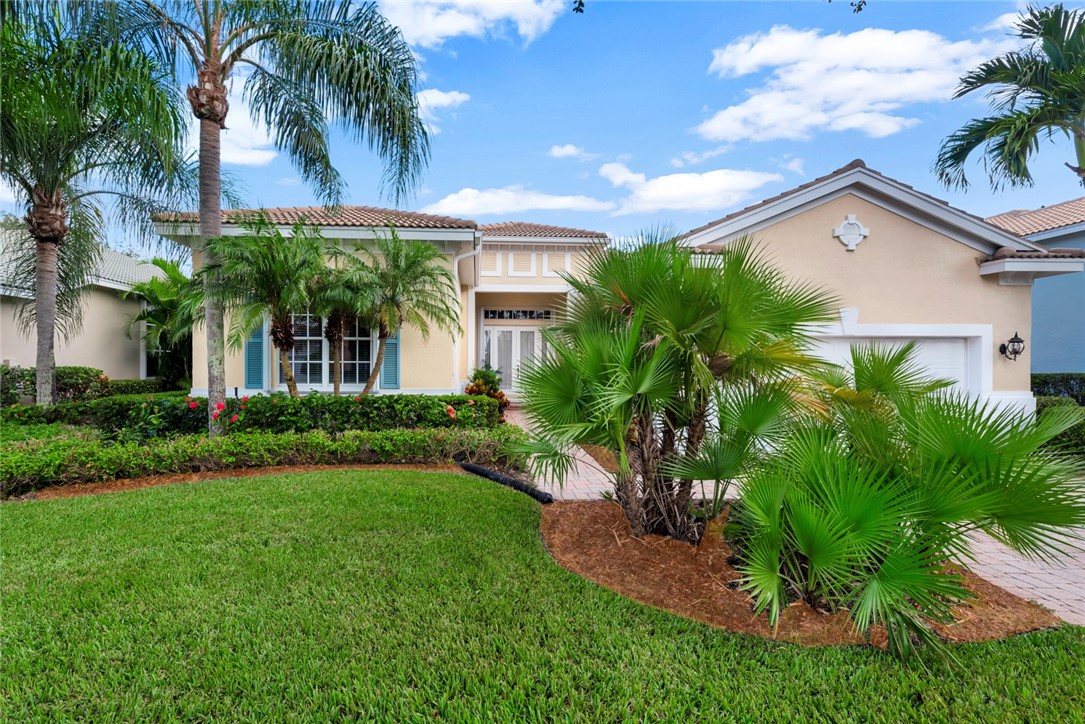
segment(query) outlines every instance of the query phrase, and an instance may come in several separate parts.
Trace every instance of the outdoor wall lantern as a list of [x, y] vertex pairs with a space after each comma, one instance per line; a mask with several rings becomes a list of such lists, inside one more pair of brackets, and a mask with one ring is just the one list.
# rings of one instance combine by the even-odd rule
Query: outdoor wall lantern
[[1023, 353], [1025, 346], [1024, 340], [1020, 338], [1016, 332], [1006, 343], [1001, 344], [999, 350], [1001, 354], [1009, 360], [1014, 361]]

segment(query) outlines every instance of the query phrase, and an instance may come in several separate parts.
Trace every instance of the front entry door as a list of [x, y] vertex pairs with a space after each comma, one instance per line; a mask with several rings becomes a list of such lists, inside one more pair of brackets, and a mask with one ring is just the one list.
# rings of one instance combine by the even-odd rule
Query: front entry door
[[486, 326], [484, 336], [484, 362], [499, 373], [501, 380], [501, 389], [507, 392], [516, 391], [518, 387], [518, 379], [521, 366], [535, 358], [541, 353], [542, 337], [538, 328], [524, 327], [494, 327]]

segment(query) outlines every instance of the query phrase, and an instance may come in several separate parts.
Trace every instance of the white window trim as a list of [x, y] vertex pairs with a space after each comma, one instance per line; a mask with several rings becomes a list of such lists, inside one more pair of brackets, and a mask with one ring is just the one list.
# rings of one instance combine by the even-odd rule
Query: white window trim
[[[526, 252], [507, 252], [508, 263], [507, 275], [510, 277], [537, 277], [537, 253], [524, 251]], [[514, 268], [513, 256], [527, 254], [530, 260], [530, 271], [516, 271]]]
[[[322, 348], [321, 353], [322, 379], [329, 381], [323, 384], [297, 383], [299, 393], [317, 392], [328, 393], [334, 391], [334, 386], [330, 380], [331, 376], [330, 344], [325, 336], [321, 335]], [[272, 355], [273, 361], [269, 388], [273, 392], [284, 392], [289, 390], [285, 381], [279, 383], [282, 365], [279, 350], [272, 346], [269, 337], [267, 343]], [[379, 341], [377, 329], [370, 329], [370, 360], [375, 363], [378, 350]], [[350, 384], [344, 383], [339, 386], [342, 393], [356, 393], [364, 390], [366, 382]], [[372, 392], [379, 392], [381, 387], [381, 374], [378, 373]]]
[[[552, 254], [543, 252], [543, 277], [559, 277], [560, 275], [558, 270], [549, 269], [549, 259]], [[570, 272], [571, 268], [571, 253], [564, 253], [564, 268], [560, 271]]]
[[[498, 277], [502, 276], [502, 252], [498, 251], [490, 251], [483, 249], [480, 255], [479, 264], [480, 276], [489, 277]], [[481, 256], [488, 253], [492, 253], [495, 255], [496, 267], [494, 271], [487, 271], [482, 268], [482, 263]]]

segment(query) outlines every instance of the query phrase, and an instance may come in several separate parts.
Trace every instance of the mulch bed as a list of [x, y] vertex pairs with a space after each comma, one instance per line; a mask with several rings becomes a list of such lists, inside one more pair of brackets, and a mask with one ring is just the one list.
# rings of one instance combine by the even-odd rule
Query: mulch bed
[[157, 486], [184, 483], [194, 483], [211, 480], [326, 471], [351, 470], [388, 470], [456, 473], [468, 475], [456, 465], [422, 465], [418, 464], [380, 465], [306, 465], [278, 466], [202, 472], [170, 474], [92, 483], [73, 484], [38, 490], [19, 497], [15, 500], [42, 500], [119, 492]]
[[[845, 611], [825, 614], [799, 601], [785, 609], [775, 630], [768, 624], [766, 615], [754, 615], [750, 598], [745, 592], [727, 587], [741, 575], [726, 562], [732, 553], [718, 531], [722, 521], [714, 522], [698, 547], [656, 535], [635, 538], [618, 504], [605, 501], [569, 501], [542, 507], [542, 536], [550, 552], [561, 566], [633, 600], [723, 629], [806, 645], [862, 644], [867, 642], [854, 628]], [[956, 625], [934, 627], [940, 636], [951, 643], [987, 641], [1060, 625], [1061, 621], [1052, 614], [964, 570], [964, 585], [977, 596], [954, 610]], [[872, 630], [871, 643], [884, 648], [886, 637], [884, 629]]]

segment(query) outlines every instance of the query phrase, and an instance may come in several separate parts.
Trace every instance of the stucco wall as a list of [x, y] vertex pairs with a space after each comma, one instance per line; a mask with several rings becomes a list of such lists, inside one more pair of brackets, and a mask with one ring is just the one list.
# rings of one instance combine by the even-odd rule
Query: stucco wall
[[[1085, 272], [1054, 277], [1037, 279], [1034, 284], [1032, 298], [1033, 311], [1032, 346], [1032, 372], [1072, 372], [1085, 373]], [[1085, 231], [1071, 236], [1059, 237], [1042, 243], [1049, 248], [1068, 248], [1085, 249]]]
[[[121, 300], [117, 291], [95, 287], [86, 293], [82, 331], [68, 340], [58, 333], [55, 345], [56, 364], [62, 366], [86, 366], [101, 369], [109, 377], [115, 379], [136, 379], [140, 377], [140, 361], [141, 355], [138, 329], [134, 330], [132, 340], [126, 336], [130, 320], [139, 310], [139, 302], [135, 300]], [[17, 322], [17, 300], [7, 297], [0, 297], [0, 359], [14, 366], [34, 366], [36, 354], [36, 333], [24, 335]]]
[[[513, 285], [547, 286], [564, 287], [568, 284], [556, 273], [559, 271], [576, 271], [583, 256], [581, 252], [571, 251], [561, 248], [557, 252], [533, 251], [529, 245], [527, 251], [510, 252], [513, 247], [503, 244], [501, 252], [484, 248], [480, 255], [480, 288], [496, 285], [504, 286]], [[520, 264], [529, 257], [534, 258], [534, 273], [528, 273], [525, 265], [524, 274], [511, 274], [510, 253], [515, 253]]]
[[[1017, 332], [1028, 342], [1032, 341], [1030, 310], [1030, 286], [1000, 286], [996, 278], [979, 276], [978, 261], [985, 254], [886, 209], [849, 194], [783, 220], [753, 234], [770, 260], [793, 278], [811, 281], [838, 294], [840, 306], [859, 309], [859, 323], [924, 324], [992, 324], [994, 347]], [[1029, 391], [1030, 342], [1023, 356], [1014, 362], [995, 354], [993, 364], [993, 389], [997, 391]], [[851, 213], [871, 232], [851, 253], [831, 233]]]

